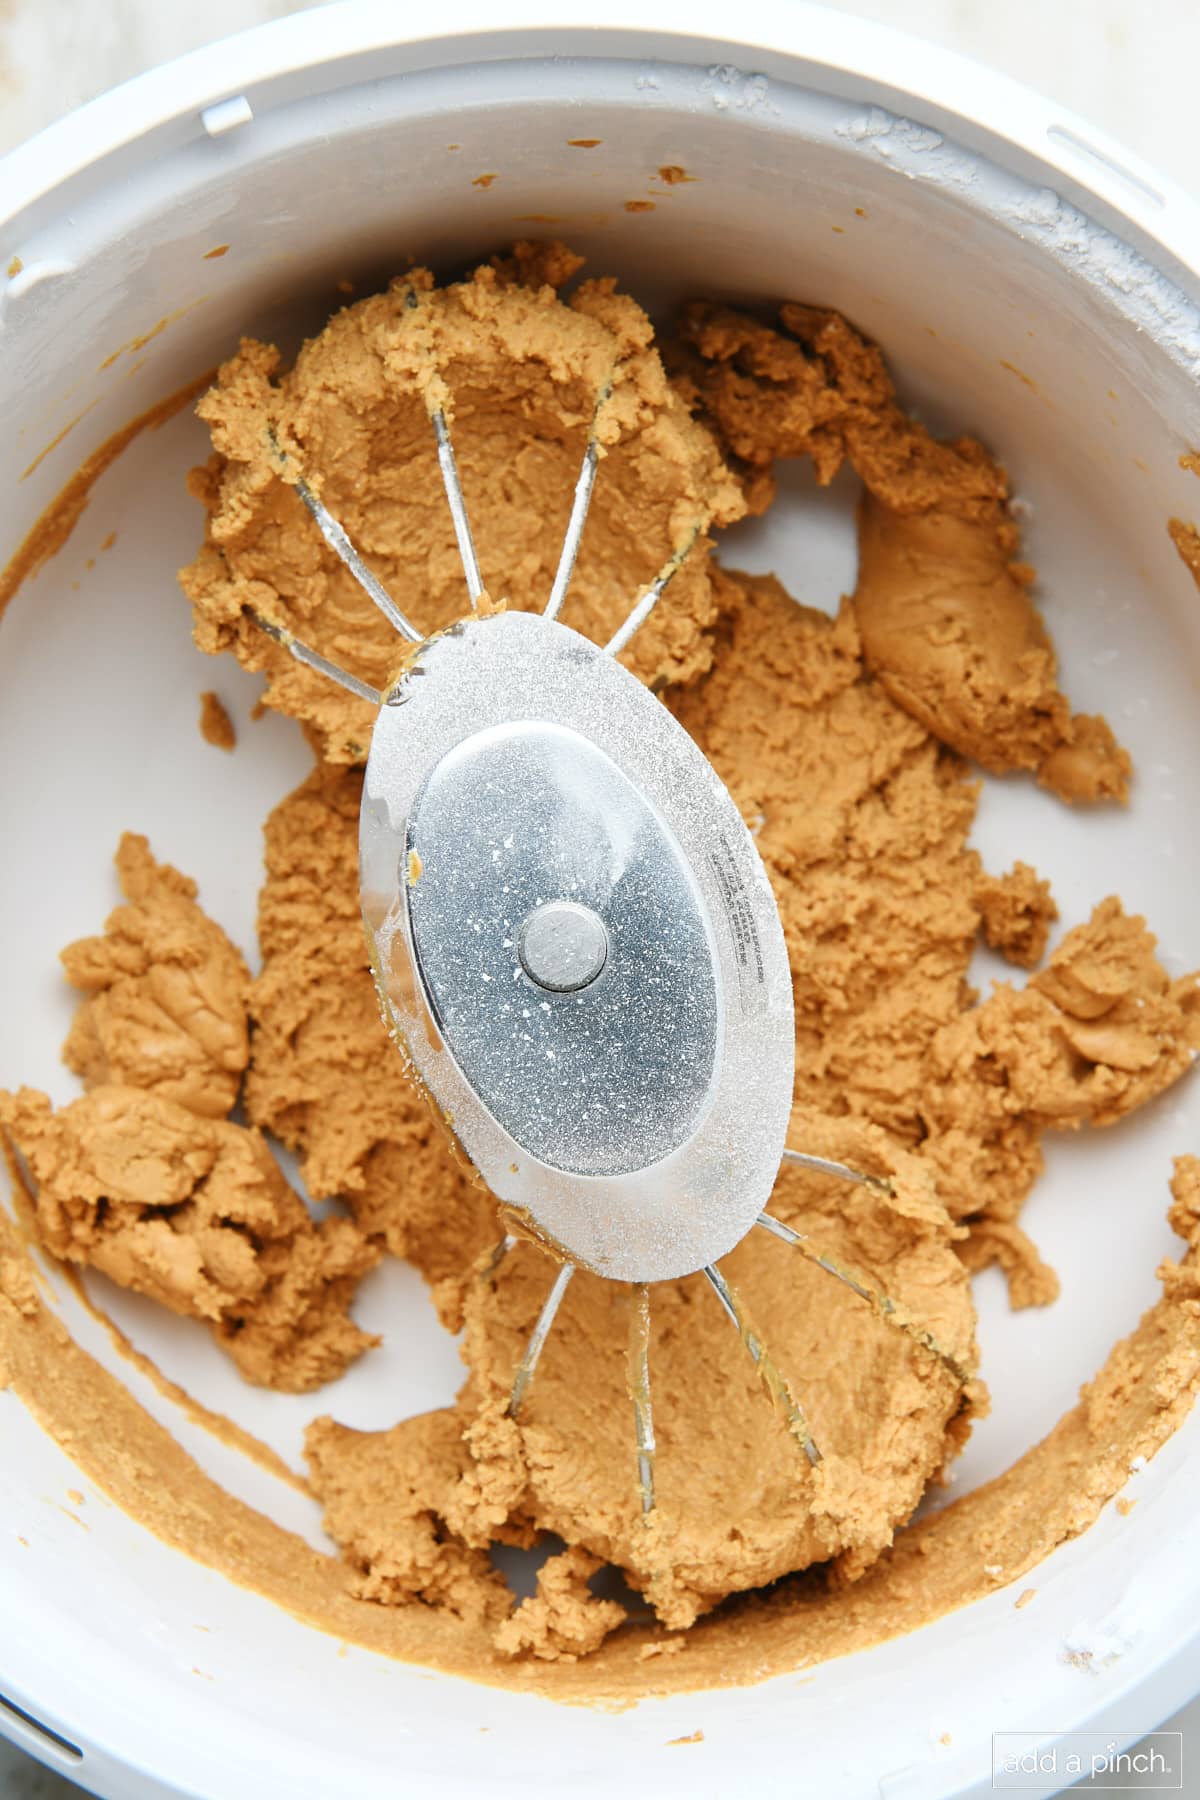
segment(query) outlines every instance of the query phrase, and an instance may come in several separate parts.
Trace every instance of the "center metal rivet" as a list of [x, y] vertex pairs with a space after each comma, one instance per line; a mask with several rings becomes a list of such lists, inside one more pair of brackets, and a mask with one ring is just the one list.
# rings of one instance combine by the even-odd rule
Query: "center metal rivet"
[[518, 942], [519, 959], [526, 974], [538, 986], [555, 994], [581, 991], [597, 979], [605, 967], [608, 955], [608, 934], [602, 918], [589, 907], [572, 901], [553, 901], [542, 904], [529, 913], [521, 926]]

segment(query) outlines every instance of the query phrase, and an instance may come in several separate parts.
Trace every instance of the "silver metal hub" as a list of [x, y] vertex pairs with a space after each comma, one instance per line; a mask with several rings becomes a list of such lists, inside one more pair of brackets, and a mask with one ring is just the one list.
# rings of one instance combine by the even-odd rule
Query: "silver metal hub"
[[646, 1169], [691, 1137], [710, 1100], [719, 1049], [720, 994], [709, 913], [674, 833], [609, 755], [575, 730], [538, 720], [518, 720], [471, 733], [449, 749], [430, 771], [407, 817], [408, 866], [421, 872], [406, 887], [412, 946], [424, 991], [445, 1043], [474, 1091], [515, 1144], [557, 1170], [598, 1177]]
[[600, 916], [592, 908], [570, 901], [552, 901], [535, 908], [523, 921], [518, 940], [518, 956], [528, 978], [545, 991], [563, 994], [579, 992], [596, 980], [604, 970], [609, 951], [608, 933]]

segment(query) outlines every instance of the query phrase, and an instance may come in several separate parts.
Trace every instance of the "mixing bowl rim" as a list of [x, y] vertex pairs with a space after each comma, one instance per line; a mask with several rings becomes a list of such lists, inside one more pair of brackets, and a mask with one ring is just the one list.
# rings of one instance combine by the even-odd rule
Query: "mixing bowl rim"
[[154, 133], [169, 133], [183, 118], [240, 98], [266, 103], [271, 85], [299, 77], [316, 76], [324, 89], [378, 73], [359, 65], [388, 52], [405, 51], [415, 68], [528, 55], [601, 58], [640, 40], [640, 55], [718, 65], [739, 58], [734, 67], [796, 80], [804, 69], [850, 84], [860, 100], [947, 130], [959, 145], [1029, 178], [1054, 174], [1054, 191], [1126, 240], [1159, 252], [1153, 259], [1172, 279], [1200, 278], [1200, 206], [1182, 188], [1094, 126], [1015, 79], [893, 27], [835, 12], [806, 0], [742, 0], [732, 32], [720, 0], [657, 0], [652, 24], [636, 0], [506, 0], [504, 22], [498, 24], [493, 0], [443, 0], [435, 28], [399, 31], [391, 0], [336, 0], [218, 40], [143, 73], [75, 109], [0, 158], [0, 232], [12, 228], [27, 210]]
[[[82, 107], [0, 159], [0, 229], [11, 233], [37, 207], [69, 209], [71, 185], [80, 177], [101, 175], [125, 153], [148, 158], [190, 118], [199, 121], [208, 108], [245, 94], [253, 108], [265, 107], [298, 80], [311, 92], [379, 76], [370, 59], [395, 53], [418, 69], [522, 56], [657, 57], [688, 63], [732, 63], [747, 71], [828, 89], [851, 104], [880, 106], [933, 125], [971, 151], [1046, 186], [1145, 252], [1162, 272], [1194, 292], [1200, 279], [1200, 205], [1114, 141], [1024, 85], [889, 27], [795, 0], [742, 0], [732, 24], [716, 0], [657, 0], [652, 24], [638, 0], [507, 0], [505, 23], [497, 23], [493, 0], [443, 0], [436, 25], [403, 30], [390, 0], [341, 0], [229, 37], [141, 75]], [[1142, 1670], [1127, 1692], [1154, 1685], [1162, 1693], [1198, 1640], [1167, 1645], [1152, 1671]]]

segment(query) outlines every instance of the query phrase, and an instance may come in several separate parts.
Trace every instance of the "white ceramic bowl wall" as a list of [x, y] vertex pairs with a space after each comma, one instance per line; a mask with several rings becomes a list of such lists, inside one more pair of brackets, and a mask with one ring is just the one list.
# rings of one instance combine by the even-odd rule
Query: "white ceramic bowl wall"
[[[0, 164], [0, 266], [24, 265], [0, 290], [0, 563], [83, 458], [124, 422], [219, 359], [248, 328], [291, 344], [338, 302], [337, 279], [383, 277], [415, 258], [448, 269], [536, 230], [533, 214], [659, 307], [693, 293], [838, 305], [885, 344], [908, 397], [935, 425], [978, 430], [1003, 454], [1032, 513], [1027, 542], [1075, 705], [1109, 713], [1140, 767], [1128, 815], [1072, 815], [1023, 781], [988, 784], [976, 838], [992, 868], [1027, 855], [1051, 878], [1068, 925], [1114, 888], [1151, 919], [1174, 972], [1200, 963], [1200, 851], [1192, 798], [1200, 762], [1200, 604], [1165, 535], [1166, 516], [1196, 511], [1200, 490], [1175, 459], [1200, 438], [1200, 222], [1191, 204], [1048, 103], [931, 48], [799, 4], [623, 3], [595, 27], [576, 0], [511, 0], [503, 29], [468, 0], [451, 0], [427, 28], [382, 3], [307, 13], [186, 58], [88, 106]], [[0, 1394], [0, 1695], [80, 1749], [81, 1763], [0, 1707], [0, 1728], [109, 1797], [600, 1793], [932, 1796], [989, 1790], [992, 1731], [1061, 1732], [1090, 1720], [1127, 1737], [1151, 1727], [1200, 1685], [1196, 1646], [1200, 1432], [1193, 1422], [1133, 1484], [1138, 1510], [1103, 1520], [1036, 1572], [1037, 1604], [1017, 1612], [1009, 1589], [895, 1644], [755, 1688], [655, 1701], [618, 1717], [564, 1709], [350, 1651], [164, 1547], [88, 1488], [80, 1526], [62, 1511], [80, 1476], [9, 1394]], [[157, 851], [200, 877], [204, 900], [250, 952], [263, 815], [308, 765], [297, 731], [281, 719], [248, 724], [254, 683], [195, 654], [173, 570], [192, 555], [201, 519], [182, 482], [207, 440], [190, 414], [139, 440], [102, 480], [69, 545], [20, 593], [0, 627], [1, 1084], [34, 1081], [64, 1100], [74, 1089], [57, 1056], [71, 1006], [55, 962], [61, 944], [96, 927], [113, 898], [109, 859], [121, 828], [147, 830]], [[1046, 1314], [1009, 1316], [998, 1278], [977, 1284], [994, 1413], [970, 1446], [958, 1487], [998, 1471], [1050, 1425], [1155, 1293], [1171, 1154], [1200, 1144], [1196, 1096], [1182, 1088], [1125, 1129], [1057, 1145], [1026, 1220], [1064, 1276], [1064, 1298]], [[414, 1274], [396, 1266], [367, 1283], [360, 1315], [389, 1341], [332, 1392], [301, 1401], [245, 1390], [204, 1333], [106, 1288], [103, 1301], [168, 1372], [298, 1461], [303, 1422], [322, 1409], [370, 1425], [450, 1399], [461, 1371]], [[852, 482], [822, 496], [791, 470], [771, 519], [731, 535], [727, 559], [781, 572], [799, 598], [829, 606], [853, 580]], [[320, 1542], [316, 1508], [196, 1430], [128, 1369], [128, 1383], [228, 1487]], [[244, 731], [233, 760], [199, 741], [197, 692], [219, 688]], [[64, 1290], [62, 1316], [109, 1363], [107, 1340]], [[671, 162], [698, 178], [665, 191], [653, 174]], [[1096, 1648], [1089, 1671], [1063, 1655], [1070, 1641]], [[702, 1744], [666, 1747], [702, 1726]]]

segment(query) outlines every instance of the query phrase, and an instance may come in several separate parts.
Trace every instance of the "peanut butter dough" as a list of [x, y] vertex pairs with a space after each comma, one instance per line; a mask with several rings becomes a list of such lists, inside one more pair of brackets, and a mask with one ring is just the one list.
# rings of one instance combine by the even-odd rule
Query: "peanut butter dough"
[[686, 393], [700, 405], [746, 473], [749, 504], [758, 510], [770, 496], [770, 465], [781, 456], [810, 456], [823, 485], [848, 461], [863, 480], [856, 607], [865, 659], [886, 690], [932, 734], [995, 773], [1026, 768], [1065, 800], [1126, 800], [1131, 764], [1103, 719], [1072, 715], [1057, 685], [1054, 649], [1028, 594], [1034, 572], [1017, 560], [1020, 534], [1008, 508], [1008, 477], [980, 444], [967, 436], [942, 444], [900, 409], [880, 351], [835, 313], [808, 306], [784, 305], [777, 330], [726, 307], [701, 301], [685, 310], [675, 365]]
[[378, 1261], [378, 1253], [348, 1219], [329, 1218], [316, 1225], [284, 1179], [260, 1134], [200, 1116], [156, 1094], [124, 1086], [100, 1086], [55, 1114], [47, 1097], [30, 1089], [0, 1096], [0, 1123], [27, 1161], [36, 1186], [36, 1225], [41, 1242], [58, 1258], [92, 1267], [181, 1314], [208, 1321], [247, 1381], [291, 1392], [307, 1391], [336, 1377], [376, 1340], [359, 1330], [346, 1314], [358, 1278]]
[[358, 770], [322, 766], [272, 813], [265, 826], [266, 877], [259, 898], [259, 938], [265, 964], [251, 991], [252, 1061], [245, 1088], [245, 1107], [251, 1120], [300, 1153], [307, 1191], [316, 1199], [340, 1195], [350, 1206], [361, 1228], [393, 1255], [411, 1260], [430, 1282], [446, 1327], [460, 1329], [464, 1273], [498, 1235], [495, 1204], [490, 1194], [449, 1155], [445, 1132], [409, 1079], [382, 1025], [364, 941], [358, 890], [358, 811], [363, 777]]
[[600, 1599], [588, 1588], [588, 1580], [602, 1568], [601, 1560], [576, 1547], [547, 1558], [538, 1573], [536, 1594], [526, 1599], [499, 1626], [492, 1641], [502, 1654], [515, 1657], [527, 1652], [545, 1661], [573, 1661], [596, 1650], [607, 1634], [625, 1622], [625, 1610], [618, 1601]]
[[119, 1284], [143, 1292], [174, 1311], [208, 1321], [248, 1381], [294, 1393], [332, 1380], [377, 1340], [358, 1330], [346, 1312], [360, 1278], [381, 1254], [349, 1220], [330, 1217], [317, 1225], [286, 1182], [262, 1136], [225, 1120], [237, 1100], [249, 1053], [247, 1010], [250, 977], [243, 956], [196, 902], [197, 884], [168, 865], [156, 863], [144, 837], [124, 835], [115, 860], [126, 904], [109, 915], [104, 936], [79, 940], [62, 953], [67, 977], [85, 993], [64, 1046], [64, 1060], [84, 1078], [88, 1094], [55, 1114], [47, 1097], [27, 1089], [0, 1097], [0, 1122], [28, 1163], [36, 1184], [35, 1223], [42, 1242], [57, 1258], [97, 1268]]
[[[554, 289], [580, 266], [570, 253], [520, 245], [514, 257], [481, 267], [470, 279], [439, 290], [421, 269], [336, 315], [282, 376], [276, 349], [247, 339], [198, 407], [213, 433], [214, 455], [194, 484], [208, 514], [205, 547], [180, 578], [194, 606], [196, 641], [206, 651], [233, 648], [245, 667], [267, 673], [266, 703], [306, 720], [327, 760], [352, 763], [364, 759], [373, 721], [370, 707], [297, 663], [252, 621], [254, 611], [378, 687], [386, 686], [400, 661], [397, 635], [322, 541], [289, 482], [301, 475], [316, 488], [404, 613], [425, 633], [445, 625], [468, 609], [461, 567], [440, 478], [430, 410], [445, 408], [487, 589], [513, 606], [540, 608], [548, 598], [589, 432], [594, 428], [604, 458], [564, 619], [603, 642], [675, 552], [743, 512], [739, 491], [707, 432], [695, 423], [663, 372], [647, 315], [609, 280], [587, 281], [563, 304]], [[694, 552], [631, 652], [630, 664], [650, 683], [684, 680], [708, 664], [713, 607], [706, 557]]]
[[[979, 925], [996, 916], [988, 880], [967, 841], [978, 793], [961, 761], [941, 747], [864, 667], [856, 602], [844, 604], [836, 621], [794, 604], [776, 581], [715, 572], [722, 613], [714, 667], [673, 701], [679, 717], [712, 760], [750, 822], [775, 888], [792, 963], [797, 1021], [797, 1094], [810, 1104], [871, 1119], [935, 1166], [940, 1200], [972, 1233], [960, 1249], [973, 1268], [998, 1259], [1018, 1305], [1053, 1299], [1058, 1284], [1014, 1222], [1042, 1164], [1043, 1132], [1111, 1122], [1186, 1072], [1200, 1043], [1200, 997], [1195, 976], [1171, 984], [1153, 956], [1153, 938], [1111, 899], [1064, 941], [1047, 970], [1022, 991], [1002, 986], [980, 1005], [966, 982]], [[1017, 879], [1025, 910], [1045, 922], [1050, 896], [1031, 871]]]
[[[1112, 1124], [1180, 1078], [1200, 1050], [1200, 987], [1163, 972], [1149, 930], [1108, 897], [1045, 958], [1056, 906], [1028, 864], [991, 876], [967, 843], [979, 790], [964, 758], [991, 770], [1026, 769], [1068, 801], [1125, 800], [1131, 767], [1103, 720], [1071, 715], [1019, 551], [1004, 472], [974, 439], [940, 443], [903, 413], [879, 351], [833, 312], [789, 304], [777, 329], [709, 302], [688, 308], [663, 368], [646, 315], [605, 280], [557, 296], [579, 262], [560, 246], [523, 246], [447, 289], [419, 270], [338, 315], [284, 373], [277, 352], [247, 339], [201, 404], [215, 453], [194, 484], [207, 512], [205, 546], [183, 576], [199, 644], [267, 674], [267, 702], [303, 722], [320, 760], [267, 820], [258, 977], [196, 903], [195, 886], [126, 837], [117, 858], [127, 904], [63, 960], [85, 994], [65, 1051], [89, 1091], [58, 1112], [32, 1091], [0, 1096], [0, 1126], [28, 1164], [34, 1227], [44, 1246], [210, 1323], [249, 1379], [295, 1391], [333, 1378], [370, 1342], [347, 1314], [357, 1278], [386, 1252], [418, 1266], [449, 1329], [462, 1329], [467, 1378], [453, 1406], [371, 1432], [318, 1418], [305, 1437], [311, 1482], [340, 1555], [323, 1557], [213, 1484], [42, 1305], [18, 1234], [0, 1213], [0, 1373], [104, 1488], [167, 1539], [346, 1639], [448, 1669], [572, 1698], [605, 1699], [747, 1681], [880, 1640], [1018, 1577], [1090, 1519], [1186, 1414], [1200, 1371], [1200, 1162], [1179, 1159], [1170, 1217], [1187, 1253], [1162, 1267], [1163, 1296], [1050, 1436], [1001, 1478], [917, 1525], [907, 1523], [983, 1408], [968, 1271], [998, 1261], [1017, 1305], [1051, 1300], [1057, 1283], [1018, 1223], [1047, 1131]], [[371, 709], [302, 668], [255, 623], [255, 614], [382, 687], [399, 664], [397, 640], [325, 547], [291, 485], [301, 475], [320, 491], [407, 614], [428, 630], [466, 610], [428, 414], [448, 415], [492, 603], [543, 604], [589, 430], [605, 452], [566, 621], [603, 639], [672, 555], [693, 546], [631, 658], [709, 755], [754, 831], [781, 908], [798, 1013], [793, 1144], [862, 1166], [887, 1184], [853, 1188], [785, 1163], [770, 1209], [887, 1300], [863, 1300], [795, 1249], [754, 1232], [723, 1263], [801, 1404], [824, 1459], [810, 1465], [702, 1279], [656, 1285], [652, 1315], [658, 1507], [642, 1519], [625, 1370], [629, 1290], [581, 1272], [571, 1284], [518, 1421], [506, 1414], [513, 1373], [555, 1270], [527, 1241], [493, 1267], [497, 1211], [405, 1076], [380, 1020], [358, 915], [357, 814]], [[734, 575], [709, 556], [709, 530], [769, 503], [776, 457], [808, 454], [824, 483], [848, 460], [863, 480], [858, 587], [834, 620], [796, 604], [775, 580]], [[541, 1544], [558, 1537], [531, 1597], [516, 1606], [488, 1548]], [[342, 1199], [354, 1216], [315, 1222], [273, 1162], [264, 1131], [298, 1151], [311, 1197]], [[980, 936], [1030, 978], [975, 995], [967, 971]], [[594, 1591], [604, 1565], [616, 1565], [645, 1604], [639, 1615]]]
[[819, 1467], [810, 1469], [702, 1276], [654, 1288], [650, 1358], [658, 1446], [655, 1512], [648, 1527], [640, 1512], [624, 1353], [631, 1318], [628, 1289], [580, 1272], [568, 1290], [516, 1427], [505, 1415], [514, 1369], [545, 1297], [551, 1270], [535, 1246], [518, 1246], [490, 1279], [475, 1281], [469, 1291], [464, 1355], [471, 1373], [459, 1402], [461, 1429], [475, 1459], [446, 1518], [468, 1541], [493, 1534], [501, 1504], [509, 1524], [532, 1524], [619, 1566], [670, 1628], [687, 1626], [729, 1593], [767, 1584], [790, 1570], [835, 1560], [843, 1578], [852, 1579], [873, 1563], [966, 1434], [961, 1408], [982, 1402], [981, 1389], [962, 1390], [976, 1363], [973, 1305], [952, 1245], [953, 1230], [924, 1171], [871, 1128], [800, 1114], [793, 1123], [794, 1140], [896, 1178], [895, 1197], [842, 1184], [787, 1166], [775, 1187], [770, 1210], [904, 1307], [945, 1348], [946, 1360], [916, 1347], [830, 1276], [760, 1232], [750, 1235], [721, 1265], [747, 1304], [780, 1370], [793, 1371], [808, 1423], [824, 1454]]
[[315, 1484], [325, 1504], [325, 1524], [354, 1571], [350, 1590], [362, 1599], [394, 1606], [416, 1602], [443, 1608], [456, 1617], [475, 1625], [496, 1625], [511, 1611], [511, 1597], [504, 1580], [490, 1562], [485, 1546], [472, 1547], [445, 1532], [443, 1516], [470, 1460], [456, 1414], [446, 1410], [408, 1419], [387, 1432], [356, 1432], [327, 1419], [316, 1420], [307, 1433], [307, 1453]]
[[1051, 925], [1059, 916], [1047, 882], [1039, 878], [1031, 866], [1019, 860], [1007, 874], [997, 877], [982, 875], [975, 891], [985, 942], [1017, 966], [1032, 969], [1042, 960], [1048, 944]]
[[201, 696], [201, 706], [199, 724], [201, 734], [208, 743], [228, 752], [236, 748], [236, 731], [226, 707], [215, 692], [205, 691]]
[[63, 1058], [88, 1086], [122, 1084], [147, 1090], [209, 1118], [223, 1118], [236, 1102], [249, 1053], [246, 1006], [250, 977], [243, 956], [196, 902], [197, 884], [168, 865], [155, 863], [145, 838], [126, 833], [115, 857], [125, 904], [109, 915], [104, 936], [78, 940], [61, 953], [68, 980], [88, 996], [77, 1010]]

